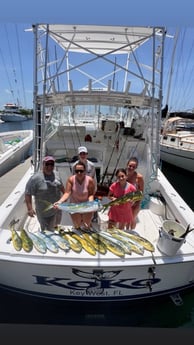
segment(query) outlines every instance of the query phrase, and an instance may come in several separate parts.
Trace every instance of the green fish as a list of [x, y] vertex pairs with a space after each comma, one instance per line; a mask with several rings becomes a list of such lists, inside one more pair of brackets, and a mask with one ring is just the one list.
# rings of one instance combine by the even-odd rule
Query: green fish
[[22, 240], [15, 229], [14, 229], [13, 225], [10, 226], [11, 234], [11, 238], [13, 245], [15, 249], [15, 250], [20, 251], [22, 248]]
[[140, 245], [146, 250], [152, 252], [156, 251], [154, 246], [150, 241], [145, 238], [140, 236], [141, 235], [137, 235], [130, 233], [124, 231], [119, 229], [113, 229], [113, 231], [115, 230], [116, 232], [121, 234], [122, 236], [126, 237], [130, 240], [134, 241]]
[[99, 240], [101, 239], [95, 239], [90, 235], [92, 234], [84, 233], [83, 234], [84, 239], [92, 244], [96, 250], [97, 251], [101, 254], [105, 255], [107, 252], [106, 246], [104, 245], [102, 241]]
[[93, 233], [92, 236], [95, 239], [99, 239], [105, 244], [107, 249], [115, 255], [120, 257], [124, 257], [125, 255], [125, 251], [121, 243], [117, 240], [109, 237], [104, 234], [105, 233], [100, 232], [98, 233]]
[[95, 256], [96, 254], [96, 250], [93, 245], [94, 244], [92, 244], [82, 237], [77, 234], [74, 233], [72, 236], [73, 238], [78, 240], [78, 242], [79, 240], [81, 244], [83, 249], [91, 255]]
[[67, 240], [70, 246], [70, 247], [74, 252], [79, 253], [82, 251], [82, 246], [81, 242], [77, 240], [78, 239], [71, 237], [73, 236], [68, 233], [64, 233], [66, 232], [62, 233], [61, 233], [63, 238]]
[[101, 212], [104, 212], [108, 207], [117, 205], [121, 205], [130, 201], [133, 202], [139, 201], [142, 200], [143, 196], [143, 195], [142, 191], [138, 191], [134, 192], [130, 192], [110, 202], [103, 205], [102, 204], [103, 211]]
[[128, 243], [130, 242], [126, 240], [121, 236], [120, 236], [117, 234], [111, 234], [111, 236], [118, 240], [120, 241], [118, 242], [121, 242], [126, 254], [130, 255], [132, 254], [132, 250], [131, 246], [132, 247], [130, 243]]
[[119, 233], [115, 233], [110, 231], [111, 235], [115, 238], [116, 238], [122, 242], [127, 243], [128, 243], [129, 247], [131, 251], [132, 252], [133, 252], [139, 255], [143, 255], [144, 253], [144, 248], [136, 242], [131, 239], [128, 238], [118, 234]]
[[20, 236], [22, 240], [22, 248], [27, 252], [31, 252], [33, 248], [33, 242], [31, 238], [30, 238], [25, 230], [26, 229], [22, 229], [20, 235]]

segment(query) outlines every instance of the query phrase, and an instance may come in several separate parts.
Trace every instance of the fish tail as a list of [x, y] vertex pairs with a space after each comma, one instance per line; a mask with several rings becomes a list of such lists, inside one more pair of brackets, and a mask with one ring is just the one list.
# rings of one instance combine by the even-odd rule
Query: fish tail
[[46, 207], [45, 208], [43, 211], [43, 212], [47, 212], [49, 210], [53, 208], [53, 204], [49, 202], [46, 200], [39, 199], [40, 202], [44, 203]]

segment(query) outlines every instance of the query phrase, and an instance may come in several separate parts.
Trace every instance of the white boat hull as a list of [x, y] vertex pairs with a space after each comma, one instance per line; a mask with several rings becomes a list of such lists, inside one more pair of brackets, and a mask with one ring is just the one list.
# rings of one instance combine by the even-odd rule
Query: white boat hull
[[[118, 301], [141, 299], [171, 294], [192, 287], [194, 283], [194, 236], [192, 232], [188, 235], [187, 239], [175, 255], [165, 255], [158, 249], [158, 241], [160, 237], [160, 221], [163, 210], [164, 204], [157, 208], [157, 198], [150, 202], [149, 207], [141, 210], [137, 227], [137, 231], [146, 238], [150, 237], [155, 248], [154, 252], [145, 251], [143, 256], [134, 253], [121, 258], [110, 252], [104, 255], [97, 253], [94, 257], [82, 249], [81, 253], [76, 253], [71, 250], [67, 253], [60, 249], [58, 253], [53, 253], [48, 250], [46, 254], [40, 254], [35, 248], [28, 254], [22, 249], [18, 253], [14, 248], [10, 239], [11, 233], [9, 229], [10, 221], [19, 220], [18, 229], [24, 228], [35, 233], [39, 229], [35, 218], [28, 217], [24, 225], [22, 216], [25, 212], [24, 195], [24, 187], [29, 177], [33, 173], [30, 167], [26, 174], [0, 208], [1, 216], [0, 229], [1, 227], [0, 238], [1, 247], [0, 254], [0, 287], [10, 291], [48, 299], [71, 300], [94, 302]], [[168, 204], [171, 203], [171, 208], [181, 223], [192, 222], [192, 213], [189, 208], [166, 179], [160, 171], [159, 178], [162, 192]], [[62, 223], [68, 224], [68, 214], [64, 211]], [[99, 226], [103, 231], [104, 224], [100, 221], [101, 217], [99, 213]]]
[[1, 120], [5, 122], [18, 122], [25, 121], [31, 118], [26, 117], [28, 116], [17, 114], [1, 114]]
[[[35, 35], [36, 63], [34, 95], [34, 163], [0, 207], [0, 287], [15, 292], [48, 299], [96, 302], [138, 300], [171, 294], [194, 286], [194, 231], [190, 232], [183, 241], [180, 233], [178, 238], [168, 240], [168, 253], [164, 245], [161, 247], [164, 222], [169, 220], [186, 230], [188, 226], [194, 228], [194, 213], [165, 177], [159, 169], [160, 159], [159, 139], [162, 97], [161, 87], [162, 83], [163, 39], [167, 37], [165, 28], [137, 27], [117, 27], [72, 25], [34, 25], [33, 30]], [[135, 230], [143, 239], [144, 247], [139, 247], [140, 237], [136, 236], [135, 244], [130, 244], [123, 240], [116, 240], [110, 233], [108, 227], [108, 210], [98, 209], [97, 214], [97, 222], [93, 221], [89, 231], [109, 237], [109, 243], [103, 242], [105, 248], [104, 255], [99, 249], [99, 242], [95, 242], [95, 248], [91, 252], [91, 246], [79, 238], [80, 246], [65, 251], [59, 248], [56, 254], [48, 250], [42, 254], [34, 247], [27, 253], [23, 248], [17, 252], [11, 240], [10, 224], [14, 225], [15, 231], [19, 234], [22, 229], [35, 233], [41, 229], [37, 218], [28, 216], [25, 201], [25, 185], [33, 173], [42, 170], [42, 158], [46, 155], [55, 156], [55, 168], [65, 183], [72, 172], [72, 165], [77, 159], [77, 149], [80, 145], [88, 148], [88, 159], [92, 160], [96, 169], [97, 181], [107, 191], [111, 183], [117, 180], [115, 174], [118, 168], [125, 168], [129, 159], [134, 155], [139, 159], [138, 170], [143, 176], [145, 184], [141, 206], [137, 219]], [[75, 231], [69, 214], [64, 210], [58, 229], [69, 233], [71, 243]], [[141, 119], [137, 124], [141, 130], [134, 135], [134, 128], [129, 127], [135, 117]], [[58, 52], [53, 56], [49, 53], [53, 43], [58, 44]], [[181, 245], [171, 251], [169, 247], [171, 242], [181, 241]], [[107, 194], [99, 195], [102, 203], [107, 201]], [[139, 62], [137, 58], [145, 55], [150, 67], [145, 60]], [[111, 72], [119, 82], [114, 84], [111, 80]], [[45, 114], [51, 114], [46, 122]], [[78, 83], [78, 72], [82, 72]], [[144, 130], [142, 134], [142, 119], [144, 124]], [[140, 50], [140, 54], [136, 54], [136, 49]], [[78, 53], [76, 61], [74, 53]], [[41, 73], [44, 67], [46, 73]], [[132, 68], [137, 61], [136, 68]], [[149, 247], [144, 246], [146, 241]], [[56, 70], [56, 57], [58, 62]]]
[[163, 161], [190, 172], [194, 172], [194, 139], [193, 124], [193, 120], [176, 116], [174, 117], [169, 117], [164, 123], [163, 129], [160, 138], [160, 156]]
[[[111, 265], [99, 267], [98, 262], [92, 263], [92, 267], [83, 266], [74, 264], [63, 265], [63, 258], [53, 263], [48, 260], [41, 264], [42, 257], [32, 261], [29, 259], [24, 262], [17, 261], [1, 258], [0, 266], [1, 280], [1, 288], [14, 292], [49, 299], [97, 302], [132, 300], [172, 294], [193, 286], [194, 284], [193, 264], [190, 262], [185, 262], [180, 269], [179, 263], [174, 260], [175, 262], [168, 265], [157, 265], [156, 270], [156, 276], [152, 279], [148, 273], [153, 263], [136, 266], [125, 263], [123, 264], [121, 260], [117, 262], [117, 265]], [[176, 272], [178, 269], [181, 276], [181, 282], [178, 278]]]
[[4, 175], [4, 174], [10, 170], [18, 164], [22, 162], [33, 153], [32, 152], [33, 131], [31, 130], [26, 130], [24, 131], [17, 131], [0, 133], [0, 145], [1, 143], [0, 152], [0, 176]]
[[194, 171], [194, 151], [184, 151], [182, 150], [162, 145], [160, 146], [160, 150], [161, 160], [162, 160], [177, 167], [188, 171], [193, 173]]

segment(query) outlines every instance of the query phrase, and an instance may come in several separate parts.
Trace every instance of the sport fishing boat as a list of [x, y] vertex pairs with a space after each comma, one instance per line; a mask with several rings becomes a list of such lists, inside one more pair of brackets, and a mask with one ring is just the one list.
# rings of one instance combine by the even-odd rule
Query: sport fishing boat
[[4, 132], [0, 133], [0, 176], [4, 175], [7, 172], [23, 161], [32, 154], [33, 131], [34, 130], [17, 130], [19, 131], [14, 131]]
[[[164, 41], [167, 37], [166, 28], [160, 27], [142, 27], [82, 25], [58, 25], [37, 24], [32, 26], [34, 38], [34, 150], [33, 158], [34, 170], [30, 168], [13, 191], [0, 207], [0, 287], [12, 292], [40, 298], [69, 301], [98, 302], [115, 302], [139, 300], [166, 295], [175, 296], [180, 292], [194, 286], [194, 213], [165, 177], [160, 168], [160, 140], [163, 66], [164, 62]], [[54, 155], [57, 169], [65, 183], [71, 172], [72, 163], [77, 159], [77, 148], [82, 145], [87, 146], [89, 159], [95, 163], [98, 187], [95, 200], [91, 206], [97, 211], [97, 222], [93, 222], [91, 228], [74, 229], [69, 212], [74, 212], [77, 206], [82, 213], [89, 205], [61, 205], [64, 209], [61, 224], [51, 232], [41, 233], [37, 217], [28, 217], [24, 197], [25, 185], [32, 174], [42, 168], [42, 160], [45, 155]], [[142, 196], [137, 192], [127, 195], [127, 199], [118, 200], [119, 203], [142, 199], [135, 232], [128, 232], [117, 229], [108, 229], [108, 210], [110, 201], [107, 197], [108, 186], [114, 181], [117, 168], [126, 167], [128, 159], [135, 155], [139, 161], [138, 170], [144, 175], [145, 189]], [[140, 135], [134, 135], [133, 119], [144, 119], [144, 132]], [[47, 120], [45, 114], [51, 114]]]
[[194, 120], [189, 118], [185, 118], [177, 116], [173, 116], [175, 117], [170, 117], [164, 122], [164, 126], [161, 134], [160, 141], [160, 147], [161, 151], [160, 152], [162, 160], [175, 166], [193, 173], [194, 171]]
[[25, 121], [31, 119], [32, 119], [32, 114], [29, 113], [29, 111], [15, 104], [11, 103], [8, 103], [4, 105], [4, 109], [0, 112], [0, 117], [2, 121], [7, 122], [16, 122]]

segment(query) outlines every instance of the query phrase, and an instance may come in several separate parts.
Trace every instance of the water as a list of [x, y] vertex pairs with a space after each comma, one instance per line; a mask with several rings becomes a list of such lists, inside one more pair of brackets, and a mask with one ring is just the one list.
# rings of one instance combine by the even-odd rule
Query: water
[[163, 172], [171, 183], [191, 208], [194, 212], [194, 193], [193, 189], [194, 173], [189, 172], [185, 171], [182, 169], [178, 168], [166, 163], [162, 162], [162, 170]]
[[19, 130], [26, 130], [33, 129], [33, 120], [26, 120], [28, 121], [8, 122], [1, 122], [0, 125], [0, 132], [14, 131]]
[[[162, 328], [194, 328], [194, 291], [191, 290], [180, 294], [184, 303], [180, 306], [176, 306], [169, 297], [167, 297], [140, 302], [129, 303], [125, 302], [115, 305], [110, 303], [102, 305], [98, 303], [94, 305], [84, 303], [84, 304], [79, 303], [71, 304], [63, 302], [50, 302], [42, 300], [30, 299], [26, 297], [13, 295], [0, 290], [0, 323], [15, 324], [68, 325], [105, 326], [143, 327]], [[163, 163], [162, 170], [167, 177], [183, 198], [194, 211], [194, 199], [192, 190], [193, 182], [193, 174], [188, 173], [167, 164]], [[27, 129], [31, 129], [33, 125], [32, 120], [16, 123], [0, 123], [0, 131], [3, 132], [12, 130]]]

